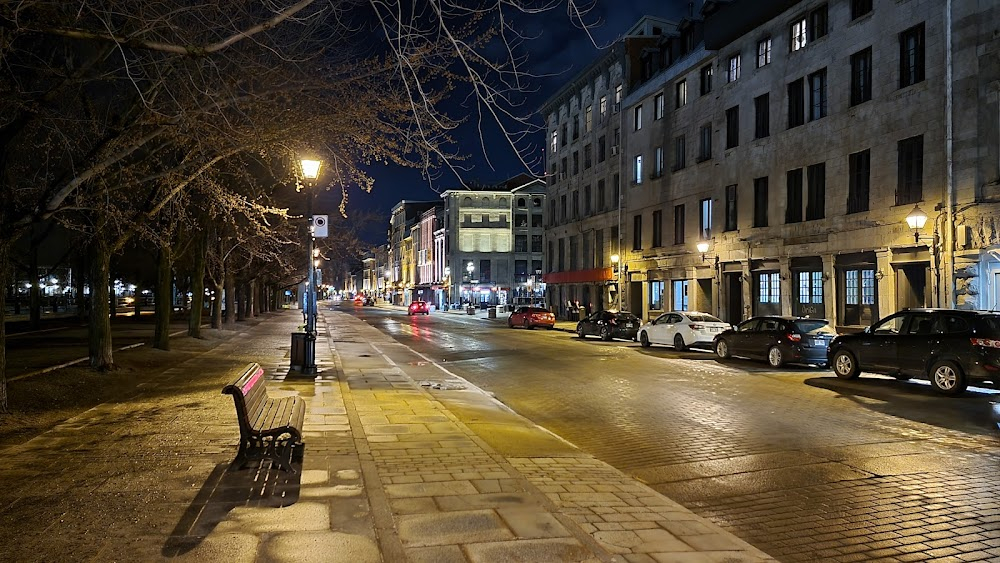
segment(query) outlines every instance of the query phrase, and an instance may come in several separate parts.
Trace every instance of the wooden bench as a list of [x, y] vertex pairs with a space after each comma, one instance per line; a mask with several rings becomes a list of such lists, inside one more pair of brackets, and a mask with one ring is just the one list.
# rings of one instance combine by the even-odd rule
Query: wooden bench
[[236, 461], [241, 469], [250, 461], [270, 459], [281, 469], [293, 473], [297, 473], [291, 465], [293, 450], [301, 450], [303, 444], [301, 440], [305, 409], [304, 399], [297, 396], [275, 399], [269, 399], [266, 388], [264, 370], [255, 362], [246, 367], [237, 379], [223, 388], [222, 393], [233, 395], [240, 430], [241, 440]]

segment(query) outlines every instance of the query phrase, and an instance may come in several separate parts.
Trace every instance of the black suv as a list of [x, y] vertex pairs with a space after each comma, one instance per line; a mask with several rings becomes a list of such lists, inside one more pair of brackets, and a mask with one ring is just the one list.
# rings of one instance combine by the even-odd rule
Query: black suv
[[938, 392], [948, 395], [957, 395], [963, 392], [972, 380], [1000, 382], [1000, 312], [922, 308], [904, 310], [878, 321], [860, 333], [836, 336], [829, 349], [830, 364], [840, 379], [856, 379], [862, 371], [890, 375], [902, 380], [918, 377], [927, 377]]

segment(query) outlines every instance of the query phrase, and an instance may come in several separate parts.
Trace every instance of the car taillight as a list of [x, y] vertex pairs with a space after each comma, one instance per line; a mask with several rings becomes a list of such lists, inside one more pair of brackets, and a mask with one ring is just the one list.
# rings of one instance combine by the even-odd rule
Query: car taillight
[[1000, 340], [995, 339], [977, 338], [974, 337], [970, 339], [973, 346], [976, 346], [990, 348], [1000, 348]]
[[693, 330], [701, 330], [705, 328], [704, 325], [698, 324], [690, 324], [689, 327]]
[[786, 336], [788, 340], [793, 342], [797, 342], [801, 341], [801, 336], [800, 334], [792, 333], [788, 333]]

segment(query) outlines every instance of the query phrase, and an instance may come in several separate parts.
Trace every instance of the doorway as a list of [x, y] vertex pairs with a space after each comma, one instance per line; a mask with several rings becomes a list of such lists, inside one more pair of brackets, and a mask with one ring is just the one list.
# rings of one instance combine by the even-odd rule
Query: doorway
[[741, 272], [724, 273], [725, 280], [724, 285], [726, 295], [725, 298], [724, 320], [733, 324], [737, 324], [743, 320], [743, 309], [744, 311]]
[[928, 265], [923, 263], [910, 264], [896, 266], [897, 311], [905, 308], [922, 307], [928, 306], [929, 302], [927, 291]]

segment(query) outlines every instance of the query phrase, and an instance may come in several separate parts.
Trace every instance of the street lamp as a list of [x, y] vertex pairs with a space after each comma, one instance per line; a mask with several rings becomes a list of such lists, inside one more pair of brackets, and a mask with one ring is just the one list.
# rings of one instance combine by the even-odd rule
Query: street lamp
[[697, 243], [696, 248], [701, 254], [702, 260], [705, 261], [706, 259], [706, 254], [710, 247], [710, 243], [706, 241], [702, 241]]
[[913, 230], [915, 243], [919, 242], [919, 232], [924, 226], [928, 217], [916, 204], [913, 209], [905, 219], [908, 226]]
[[[317, 334], [316, 330], [317, 296], [315, 279], [316, 267], [316, 257], [319, 249], [314, 249], [312, 207], [313, 195], [310, 191], [307, 195], [307, 212], [309, 223], [309, 228], [307, 233], [308, 245], [307, 259], [308, 263], [308, 279], [306, 285], [307, 294], [306, 305], [306, 324], [305, 347], [301, 373], [305, 375], [311, 375], [317, 372], [315, 349]], [[322, 161], [309, 159], [301, 159], [301, 173], [303, 178], [307, 180], [314, 180], [318, 178]]]
[[450, 274], [451, 274], [449, 266], [445, 266], [443, 271], [444, 275], [444, 283], [446, 287], [446, 302], [443, 310], [448, 310], [451, 303], [451, 283]]

